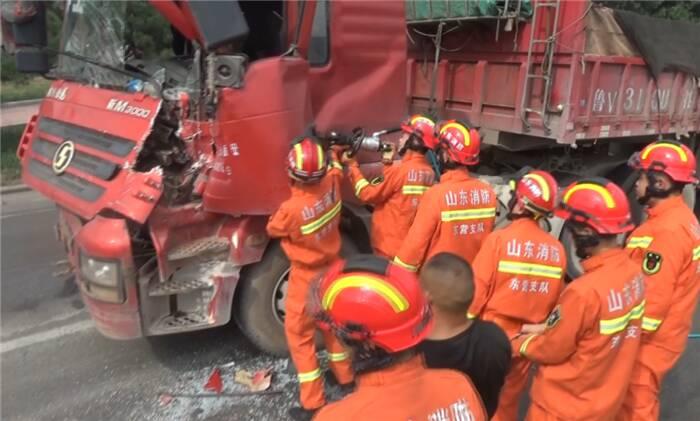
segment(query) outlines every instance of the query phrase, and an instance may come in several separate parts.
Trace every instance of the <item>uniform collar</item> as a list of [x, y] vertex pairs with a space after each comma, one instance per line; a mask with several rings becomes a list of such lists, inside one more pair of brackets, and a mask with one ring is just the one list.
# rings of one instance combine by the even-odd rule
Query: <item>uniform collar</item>
[[310, 184], [305, 184], [298, 182], [293, 182], [291, 188], [292, 196], [301, 196], [310, 195], [314, 196], [318, 194], [322, 190], [321, 186], [321, 182]]
[[417, 152], [416, 151], [408, 150], [403, 156], [401, 160], [406, 162], [411, 161], [424, 161], [425, 159], [425, 155]]
[[522, 218], [517, 218], [511, 222], [510, 226], [519, 226], [536, 228], [541, 229], [541, 228], [537, 222], [533, 219], [529, 217], [520, 217]]
[[681, 205], [684, 205], [683, 197], [680, 195], [667, 198], [661, 201], [653, 207], [648, 208], [647, 212], [649, 217], [653, 217], [658, 216], [672, 209], [676, 208]]
[[469, 172], [466, 168], [459, 168], [457, 169], [449, 170], [442, 174], [440, 178], [440, 182], [459, 182], [468, 180], [471, 178]]
[[415, 379], [420, 373], [426, 369], [422, 356], [416, 355], [405, 361], [396, 364], [388, 368], [382, 369], [377, 371], [359, 375], [357, 380], [359, 388], [379, 386], [401, 382], [405, 380]]
[[582, 265], [585, 272], [590, 272], [599, 268], [604, 265], [607, 261], [627, 256], [624, 249], [618, 247], [609, 249], [599, 254], [582, 261]]

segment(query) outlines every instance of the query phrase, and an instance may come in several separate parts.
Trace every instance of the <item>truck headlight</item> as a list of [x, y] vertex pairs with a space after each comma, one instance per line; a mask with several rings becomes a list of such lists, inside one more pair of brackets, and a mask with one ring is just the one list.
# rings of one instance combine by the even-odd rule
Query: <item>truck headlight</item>
[[93, 258], [81, 255], [81, 274], [84, 281], [106, 287], [116, 288], [119, 284], [119, 266], [118, 262], [106, 261]]
[[122, 282], [120, 278], [120, 264], [116, 261], [99, 260], [80, 253], [80, 279], [83, 291], [90, 296], [99, 300], [114, 303], [120, 303], [124, 302], [124, 294]]

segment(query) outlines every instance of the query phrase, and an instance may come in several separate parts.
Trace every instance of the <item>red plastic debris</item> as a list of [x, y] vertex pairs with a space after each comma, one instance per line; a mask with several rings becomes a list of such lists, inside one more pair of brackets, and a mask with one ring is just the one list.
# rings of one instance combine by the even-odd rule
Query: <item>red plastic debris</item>
[[169, 405], [172, 401], [173, 400], [173, 396], [170, 394], [166, 393], [162, 393], [159, 398], [159, 402], [161, 406], [165, 406]]
[[223, 387], [221, 373], [219, 369], [215, 368], [212, 372], [207, 382], [204, 387], [205, 391], [206, 390], [212, 391], [218, 394], [222, 392]]

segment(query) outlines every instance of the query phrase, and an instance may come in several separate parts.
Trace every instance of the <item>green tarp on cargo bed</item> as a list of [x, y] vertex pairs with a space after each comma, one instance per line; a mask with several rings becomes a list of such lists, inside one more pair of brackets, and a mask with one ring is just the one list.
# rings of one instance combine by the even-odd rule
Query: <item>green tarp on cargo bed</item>
[[532, 12], [531, 4], [531, 0], [510, 0], [506, 2], [505, 0], [406, 0], [406, 13], [408, 22], [421, 22], [438, 21], [444, 19], [472, 19], [492, 17], [497, 17], [502, 15], [507, 2], [507, 15], [513, 15], [518, 9], [518, 3], [520, 3], [520, 17], [530, 17]]

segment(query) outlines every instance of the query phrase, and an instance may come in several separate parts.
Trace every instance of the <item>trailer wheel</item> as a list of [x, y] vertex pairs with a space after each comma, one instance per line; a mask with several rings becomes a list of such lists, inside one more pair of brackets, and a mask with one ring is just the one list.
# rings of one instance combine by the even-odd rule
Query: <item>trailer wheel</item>
[[[289, 271], [289, 262], [281, 247], [280, 243], [276, 241], [270, 244], [261, 261], [251, 266], [242, 274], [235, 299], [235, 308], [234, 315], [236, 322], [242, 331], [253, 344], [264, 352], [280, 357], [288, 355], [287, 345], [284, 330], [284, 307]], [[341, 251], [341, 255], [346, 257], [357, 253], [357, 246], [343, 235], [343, 245]]]

